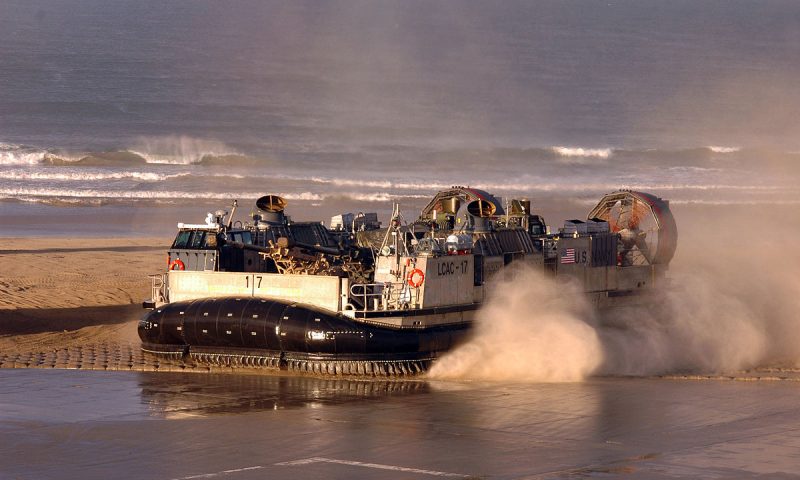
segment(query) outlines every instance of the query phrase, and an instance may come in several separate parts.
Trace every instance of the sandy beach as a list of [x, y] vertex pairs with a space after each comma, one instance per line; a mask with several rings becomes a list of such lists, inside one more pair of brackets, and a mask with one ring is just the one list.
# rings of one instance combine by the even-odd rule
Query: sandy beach
[[[126, 236], [102, 238], [69, 236], [63, 232], [53, 237], [0, 238], [0, 368], [72, 368], [105, 370], [222, 371], [231, 368], [200, 366], [175, 360], [163, 360], [142, 352], [135, 325], [143, 313], [141, 302], [151, 296], [149, 275], [164, 272], [166, 252], [172, 238]], [[797, 254], [790, 246], [796, 236], [794, 223], [784, 224], [778, 235], [739, 231], [735, 232], [740, 211], [682, 207], [676, 213], [681, 222], [681, 243], [671, 275], [675, 285], [707, 286], [715, 278], [715, 287], [707, 300], [713, 304], [739, 308], [745, 301], [754, 313], [740, 319], [732, 314], [720, 317], [716, 309], [707, 312], [696, 306], [707, 297], [683, 293], [681, 298], [694, 308], [687, 316], [689, 330], [707, 329], [718, 332], [703, 344], [703, 355], [729, 341], [720, 328], [720, 322], [748, 322], [763, 332], [761, 343], [769, 347], [771, 354], [756, 358], [743, 370], [735, 367], [749, 362], [712, 364], [696, 361], [696, 352], [675, 347], [669, 353], [678, 360], [695, 361], [695, 368], [689, 371], [677, 364], [640, 374], [687, 378], [762, 379], [767, 380], [796, 379], [799, 373], [793, 361], [797, 350], [791, 340], [796, 318], [792, 305], [796, 282], [790, 268]], [[790, 208], [759, 213], [761, 220], [772, 226], [790, 215]], [[738, 351], [747, 352], [754, 340], [741, 336], [734, 338]], [[741, 256], [741, 245], [749, 245], [748, 256]], [[719, 242], [720, 238], [738, 238], [737, 242]], [[731, 356], [723, 352], [717, 356], [725, 361]], [[772, 265], [768, 272], [763, 265]]]
[[[162, 272], [169, 238], [60, 238], [3, 239], [0, 254], [0, 375], [4, 386], [0, 470], [18, 478], [135, 478], [145, 471], [153, 478], [191, 478], [232, 474], [236, 478], [295, 478], [299, 473], [325, 477], [335, 468], [354, 478], [372, 467], [377, 472], [431, 472], [468, 478], [484, 476], [553, 478], [629, 474], [662, 479], [664, 470], [693, 478], [710, 471], [720, 478], [754, 478], [795, 469], [797, 429], [796, 384], [800, 371], [792, 368], [765, 368], [733, 374], [667, 375], [660, 378], [591, 378], [579, 383], [536, 384], [480, 382], [405, 381], [394, 382], [264, 375], [237, 375], [256, 371], [196, 365], [157, 358], [140, 351], [135, 322], [143, 312], [140, 302], [149, 295], [148, 274]], [[460, 456], [425, 454], [442, 448], [452, 444]], [[392, 448], [364, 450], [363, 442]], [[290, 432], [290, 438], [262, 433], [275, 431]]]
[[161, 238], [3, 238], [0, 252], [0, 367], [23, 367], [78, 368], [141, 370], [157, 368], [163, 363], [143, 356], [139, 350], [136, 323], [142, 312], [141, 301], [149, 296], [149, 280], [147, 275], [160, 272], [169, 239]]

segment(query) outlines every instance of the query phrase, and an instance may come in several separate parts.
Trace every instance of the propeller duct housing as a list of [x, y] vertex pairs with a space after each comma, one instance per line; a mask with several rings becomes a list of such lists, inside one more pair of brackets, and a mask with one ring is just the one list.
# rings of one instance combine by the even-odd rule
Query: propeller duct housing
[[472, 201], [466, 205], [466, 210], [471, 219], [473, 231], [478, 232], [485, 232], [490, 229], [488, 220], [497, 210], [494, 204], [485, 200], [479, 199]]
[[256, 203], [257, 208], [263, 212], [262, 219], [267, 222], [274, 223], [281, 223], [286, 219], [283, 212], [288, 203], [284, 198], [276, 195], [265, 195], [257, 200]]
[[608, 221], [611, 231], [619, 234], [620, 241], [625, 251], [638, 251], [651, 264], [668, 264], [673, 257], [677, 246], [678, 233], [676, 224], [667, 201], [648, 193], [632, 191], [618, 191], [604, 196], [593, 210], [588, 214], [588, 219]]

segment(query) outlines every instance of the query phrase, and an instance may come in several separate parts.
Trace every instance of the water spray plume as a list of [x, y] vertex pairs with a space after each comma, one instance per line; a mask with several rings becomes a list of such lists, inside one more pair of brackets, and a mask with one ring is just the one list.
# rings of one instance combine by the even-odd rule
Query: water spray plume
[[591, 323], [591, 310], [577, 284], [573, 282], [558, 283], [531, 269], [520, 269], [494, 285], [490, 300], [477, 314], [477, 321], [473, 339], [440, 360], [429, 373], [429, 378], [541, 382], [566, 382], [583, 380], [602, 364], [602, 348], [596, 329]]

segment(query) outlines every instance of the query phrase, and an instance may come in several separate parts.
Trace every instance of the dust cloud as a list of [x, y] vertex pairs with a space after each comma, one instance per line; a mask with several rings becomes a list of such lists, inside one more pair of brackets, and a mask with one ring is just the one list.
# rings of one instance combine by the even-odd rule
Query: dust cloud
[[445, 378], [517, 381], [579, 381], [591, 375], [652, 375], [670, 373], [729, 373], [765, 366], [797, 366], [800, 361], [800, 278], [795, 274], [800, 264], [800, 250], [795, 242], [800, 232], [796, 214], [791, 207], [717, 207], [686, 205], [673, 209], [680, 229], [679, 249], [670, 271], [671, 284], [657, 304], [621, 311], [595, 319], [574, 285], [564, 285], [535, 272], [526, 272], [512, 280], [499, 280], [487, 305], [478, 314], [474, 339], [441, 359], [431, 371], [431, 378]]
[[463, 378], [541, 382], [578, 381], [593, 373], [602, 360], [602, 348], [597, 330], [590, 321], [591, 311], [577, 284], [573, 282], [558, 283], [531, 269], [515, 271], [495, 284], [489, 301], [479, 312], [473, 339], [435, 363], [429, 374], [430, 378]]

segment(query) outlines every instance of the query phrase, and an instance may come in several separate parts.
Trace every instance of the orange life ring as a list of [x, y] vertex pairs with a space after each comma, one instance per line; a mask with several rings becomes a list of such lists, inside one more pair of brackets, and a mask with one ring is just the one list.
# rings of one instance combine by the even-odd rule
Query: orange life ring
[[415, 288], [419, 288], [423, 284], [425, 276], [423, 271], [415, 267], [409, 274], [407, 278], [407, 283], [411, 286]]
[[185, 270], [185, 265], [180, 259], [176, 259], [171, 262], [171, 263], [169, 267], [169, 270], [177, 270], [175, 269], [181, 270]]

